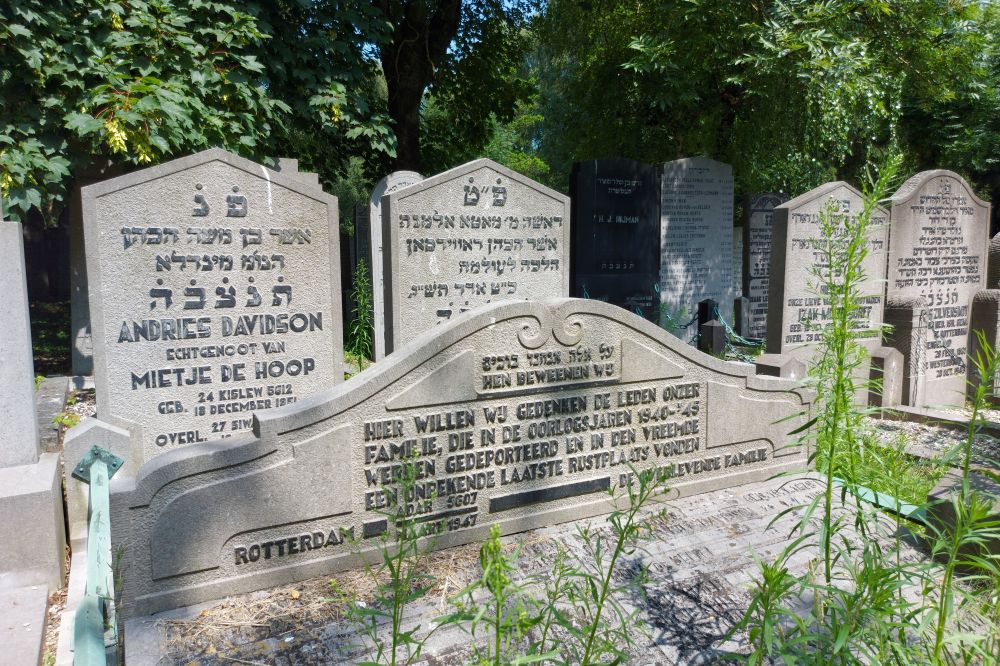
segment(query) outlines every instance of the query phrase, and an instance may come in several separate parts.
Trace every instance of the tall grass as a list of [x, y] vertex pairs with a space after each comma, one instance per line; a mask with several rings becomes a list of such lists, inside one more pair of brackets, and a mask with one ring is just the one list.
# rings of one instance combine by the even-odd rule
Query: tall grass
[[870, 483], [923, 505], [923, 513], [935, 508], [926, 504], [926, 492], [943, 472], [914, 463], [904, 452], [902, 443], [880, 445], [862, 427], [867, 411], [854, 403], [858, 389], [879, 390], [856, 378], [867, 363], [867, 352], [859, 342], [862, 287], [867, 281], [863, 268], [868, 252], [872, 213], [893, 179], [898, 163], [892, 161], [868, 182], [862, 212], [852, 221], [831, 205], [821, 213], [821, 239], [815, 246], [824, 259], [816, 270], [818, 293], [827, 301], [832, 317], [822, 325], [821, 353], [811, 369], [811, 381], [816, 391], [813, 461], [823, 481], [822, 491], [811, 503], [795, 508], [802, 516], [791, 543], [772, 561], [761, 561], [747, 612], [734, 630], [747, 632], [751, 653], [740, 658], [748, 663], [897, 664], [929, 664], [1000, 663], [997, 600], [1000, 596], [1000, 561], [985, 548], [989, 540], [998, 536], [997, 521], [989, 516], [991, 503], [970, 488], [970, 450], [998, 367], [998, 357], [987, 343], [973, 360], [981, 380], [971, 398], [973, 415], [962, 447], [961, 484], [951, 503], [953, 519], [929, 523], [924, 546], [936, 559], [906, 557], [909, 547], [902, 517], [890, 518], [860, 500], [860, 486]]

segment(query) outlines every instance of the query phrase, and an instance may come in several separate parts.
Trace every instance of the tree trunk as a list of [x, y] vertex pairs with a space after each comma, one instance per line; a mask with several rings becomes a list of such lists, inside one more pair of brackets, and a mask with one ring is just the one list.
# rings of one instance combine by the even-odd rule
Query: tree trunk
[[462, 0], [446, 0], [430, 3], [425, 0], [373, 0], [374, 4], [394, 26], [391, 41], [380, 47], [380, 58], [388, 89], [388, 109], [397, 141], [396, 157], [393, 162], [393, 170], [421, 170], [420, 131], [420, 108], [424, 92], [433, 81], [436, 72], [458, 30], [461, 14]]

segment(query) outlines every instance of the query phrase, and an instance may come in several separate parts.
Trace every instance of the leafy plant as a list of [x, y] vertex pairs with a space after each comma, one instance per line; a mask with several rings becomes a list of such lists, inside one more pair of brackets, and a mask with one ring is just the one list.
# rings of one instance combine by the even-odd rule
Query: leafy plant
[[351, 293], [354, 304], [353, 317], [349, 333], [349, 351], [356, 356], [359, 371], [363, 370], [364, 361], [372, 358], [373, 352], [374, 320], [374, 308], [372, 294], [372, 285], [367, 264], [363, 259], [359, 259], [355, 270], [353, 288]]
[[[385, 517], [385, 528], [377, 541], [379, 565], [365, 569], [374, 586], [374, 594], [371, 600], [359, 599], [354, 593], [346, 593], [331, 581], [331, 589], [335, 595], [333, 601], [345, 603], [347, 618], [355, 623], [365, 635], [374, 653], [372, 661], [363, 661], [358, 664], [373, 666], [402, 666], [413, 663], [420, 658], [425, 643], [434, 631], [433, 626], [425, 635], [420, 636], [420, 625], [404, 628], [403, 617], [406, 606], [424, 597], [433, 585], [434, 579], [426, 571], [424, 564], [426, 553], [432, 549], [435, 523], [422, 521], [410, 510], [416, 484], [420, 477], [419, 462], [414, 458], [406, 458], [399, 467], [392, 484], [382, 486], [387, 506], [378, 512]], [[388, 637], [383, 636], [383, 629], [387, 629]]]

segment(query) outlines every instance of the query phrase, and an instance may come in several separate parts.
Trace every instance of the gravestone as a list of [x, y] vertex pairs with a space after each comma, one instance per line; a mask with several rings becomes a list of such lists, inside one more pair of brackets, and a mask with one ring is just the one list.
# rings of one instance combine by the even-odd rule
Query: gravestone
[[[795, 357], [807, 363], [815, 356], [823, 334], [823, 328], [832, 321], [829, 299], [821, 294], [823, 278], [816, 271], [828, 271], [820, 245], [822, 234], [820, 215], [830, 201], [835, 203], [835, 215], [853, 222], [863, 209], [863, 195], [851, 185], [839, 181], [825, 184], [774, 208], [772, 231], [772, 249], [770, 265], [766, 351], [770, 354], [779, 354]], [[871, 219], [868, 236], [869, 250], [862, 266], [866, 278], [857, 286], [861, 296], [861, 309], [852, 327], [870, 351], [880, 347], [884, 305], [885, 261], [887, 250], [888, 214], [883, 208], [876, 208]]]
[[744, 269], [742, 283], [743, 294], [749, 299], [749, 337], [762, 339], [766, 336], [768, 304], [768, 279], [772, 242], [772, 223], [773, 209], [789, 199], [786, 195], [774, 193], [757, 193], [747, 196], [744, 206], [743, 243], [743, 265]]
[[253, 411], [292, 403], [343, 380], [337, 200], [298, 175], [279, 173], [221, 150], [213, 149], [84, 188], [83, 200], [94, 347], [98, 415], [103, 422], [130, 433], [130, 450], [121, 455], [132, 469], [163, 452], [250, 431]]
[[657, 318], [659, 302], [656, 289], [659, 278], [659, 184], [655, 166], [620, 157], [602, 159], [574, 163], [571, 178], [572, 220], [572, 244], [571, 285], [574, 296], [610, 302], [653, 321]]
[[891, 198], [890, 244], [887, 295], [900, 299], [923, 298], [927, 309], [927, 332], [922, 349], [909, 349], [905, 361], [918, 382], [912, 406], [936, 406], [964, 403], [969, 369], [967, 364], [971, 311], [974, 295], [987, 287], [987, 257], [989, 238], [990, 204], [980, 199], [959, 175], [947, 170], [924, 171], [908, 179]]
[[386, 348], [388, 354], [415, 339], [418, 335], [469, 310], [495, 301], [566, 296], [569, 291], [570, 200], [557, 192], [488, 159], [478, 159], [384, 196], [382, 204]]
[[385, 342], [386, 336], [386, 315], [384, 267], [385, 266], [382, 215], [382, 197], [424, 180], [422, 175], [412, 171], [397, 171], [390, 174], [378, 182], [373, 190], [369, 200], [368, 221], [371, 237], [370, 245], [371, 251], [371, 270], [373, 290], [374, 330], [374, 348], [375, 360], [381, 360], [387, 354]]
[[743, 227], [734, 227], [732, 244], [733, 252], [733, 289], [734, 299], [740, 298], [743, 294], [744, 256]]
[[[733, 179], [731, 166], [705, 157], [693, 157], [665, 163], [661, 180], [661, 237], [660, 297], [667, 316], [684, 324], [691, 319], [700, 301], [710, 297], [720, 304], [720, 315], [728, 322], [732, 322], [734, 292], [732, 236], [733, 231]], [[679, 331], [682, 337], [687, 338], [692, 331]]]
[[42, 588], [41, 597], [45, 597], [44, 587], [53, 591], [63, 586], [64, 545], [62, 498], [58, 454], [39, 452], [39, 435], [35, 406], [35, 382], [22, 227], [20, 223], [4, 220], [0, 201], [0, 246], [5, 250], [5, 260], [0, 263], [0, 326], [0, 490], [0, 590], [34, 586]]
[[454, 319], [379, 363], [374, 370], [307, 401], [256, 414], [254, 432], [222, 448], [203, 442], [147, 463], [134, 483], [118, 485], [112, 494], [113, 543], [131, 544], [124, 552], [126, 614], [141, 614], [317, 576], [353, 566], [374, 555], [379, 536], [392, 527], [386, 513], [405, 460], [413, 463], [417, 482], [400, 503], [439, 548], [483, 539], [493, 523], [509, 533], [609, 512], [608, 489], [631, 481], [631, 470], [656, 469], [669, 485], [671, 498], [767, 479], [778, 473], [806, 467], [808, 452], [787, 434], [806, 423], [808, 396], [791, 381], [759, 378], [751, 370], [704, 355], [644, 319], [604, 302], [577, 299], [493, 303]]

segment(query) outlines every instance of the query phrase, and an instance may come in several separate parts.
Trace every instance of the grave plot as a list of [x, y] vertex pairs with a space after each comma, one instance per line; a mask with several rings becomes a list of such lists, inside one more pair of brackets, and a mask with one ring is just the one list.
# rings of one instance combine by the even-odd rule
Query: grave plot
[[487, 159], [480, 159], [442, 173], [382, 198], [386, 354], [400, 348], [421, 333], [478, 306], [505, 300], [541, 299], [569, 295], [569, 198]]
[[744, 203], [744, 214], [742, 254], [743, 260], [742, 288], [744, 294], [749, 300], [749, 337], [761, 339], [766, 338], [768, 305], [768, 280], [773, 238], [773, 209], [788, 200], [786, 195], [771, 193], [756, 193], [748, 196]]
[[542, 302], [506, 302], [481, 308], [419, 338], [345, 384], [296, 403], [257, 414], [253, 437], [187, 446], [144, 466], [135, 481], [112, 495], [113, 542], [129, 544], [124, 556], [131, 575], [125, 591], [127, 614], [141, 614], [303, 579], [358, 565], [373, 553], [377, 537], [392, 528], [385, 514], [406, 462], [414, 465], [419, 478], [404, 508], [442, 548], [483, 539], [492, 523], [511, 533], [608, 512], [607, 489], [631, 482], [631, 469], [657, 469], [676, 497], [763, 480], [805, 466], [807, 451], [788, 434], [809, 419], [809, 399], [792, 381], [757, 378], [751, 370], [703, 355], [651, 323], [617, 307], [595, 301], [561, 299]]
[[390, 194], [423, 180], [423, 176], [414, 171], [397, 171], [390, 174], [377, 183], [370, 196], [365, 226], [370, 234], [370, 257], [365, 258], [370, 260], [373, 294], [374, 344], [374, 360], [379, 360], [385, 357], [385, 293], [382, 209], [382, 199], [385, 195]]

